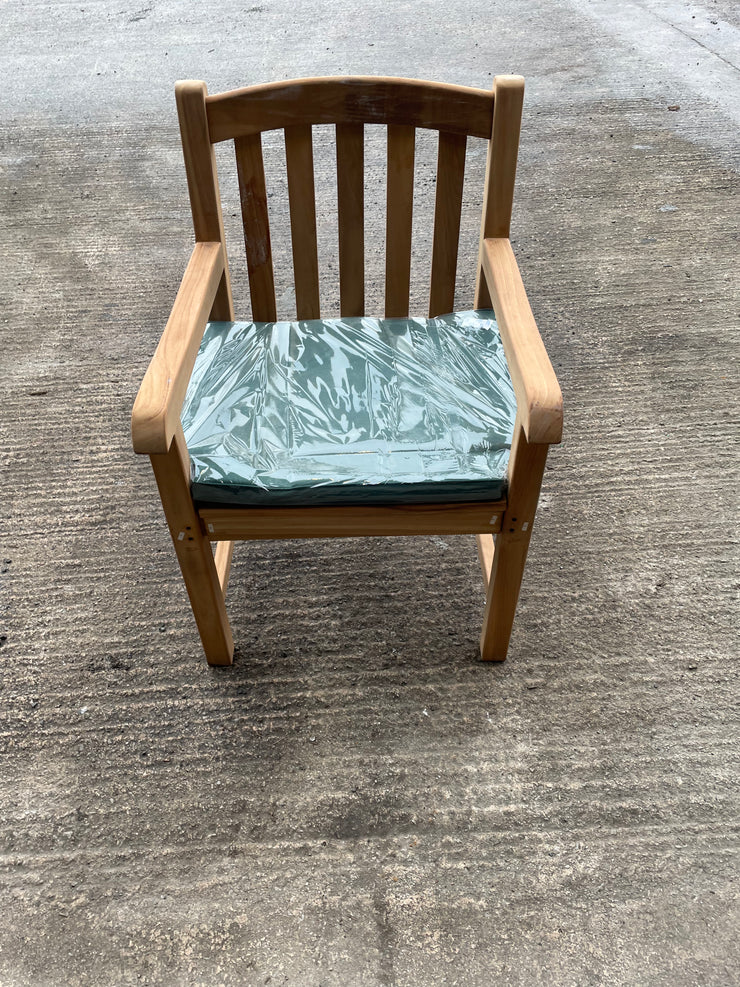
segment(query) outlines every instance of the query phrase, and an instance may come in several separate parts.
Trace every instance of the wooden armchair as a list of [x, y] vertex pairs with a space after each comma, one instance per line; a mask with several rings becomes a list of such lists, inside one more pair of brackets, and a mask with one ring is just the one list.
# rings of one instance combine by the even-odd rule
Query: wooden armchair
[[[524, 83], [519, 76], [497, 76], [490, 91], [402, 79], [363, 77], [310, 79], [261, 85], [209, 97], [204, 82], [180, 82], [176, 94], [196, 242], [163, 334], [135, 401], [132, 424], [134, 451], [150, 456], [167, 521], [209, 664], [230, 665], [235, 647], [224, 604], [234, 541], [249, 539], [475, 533], [487, 594], [480, 649], [483, 660], [505, 659], [549, 445], [561, 441], [562, 395], [532, 315], [509, 239]], [[197, 496], [191, 481], [191, 458], [181, 416], [194, 366], [210, 359], [204, 331], [223, 358], [225, 333], [248, 348], [257, 333], [269, 341], [300, 332], [301, 352], [325, 333], [359, 332], [383, 349], [389, 331], [404, 333], [409, 303], [415, 128], [439, 130], [439, 138], [429, 316], [436, 317], [453, 310], [466, 145], [469, 136], [489, 141], [473, 319], [483, 320], [487, 340], [499, 334], [508, 367], [515, 403], [502, 449], [510, 454], [500, 483], [466, 485], [467, 476], [453, 477], [454, 485], [430, 484], [432, 495], [417, 498], [414, 477], [403, 476], [409, 495], [393, 500], [398, 486], [359, 481], [311, 488], [311, 477], [301, 480], [305, 499], [295, 499], [289, 481], [287, 500], [260, 488], [257, 501]], [[388, 151], [385, 316], [393, 322], [364, 319], [363, 124], [387, 125]], [[312, 125], [336, 124], [341, 323], [320, 320], [312, 136]], [[297, 316], [296, 324], [277, 323], [261, 132], [284, 128]], [[253, 323], [235, 323], [213, 144], [234, 140], [245, 236]], [[232, 406], [219, 420], [225, 432], [248, 412]], [[409, 320], [415, 339], [442, 324]], [[259, 414], [263, 396], [247, 394], [250, 417]], [[336, 442], [352, 453], [347, 434], [339, 434]], [[287, 348], [293, 374], [301, 361]], [[435, 389], [435, 370], [420, 391]], [[454, 340], [454, 320], [446, 338]], [[394, 393], [406, 393], [402, 380]]]

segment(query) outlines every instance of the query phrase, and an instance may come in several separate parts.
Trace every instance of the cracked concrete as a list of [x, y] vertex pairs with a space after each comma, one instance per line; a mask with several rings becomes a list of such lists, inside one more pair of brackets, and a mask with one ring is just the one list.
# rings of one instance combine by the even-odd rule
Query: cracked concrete
[[[183, 4], [151, 2], [11, 3], [3, 4], [0, 150], [3, 505], [0, 523], [0, 983], [5, 987], [118, 984], [398, 987], [501, 984], [723, 987], [738, 982], [737, 525], [737, 372], [738, 14], [732, 2], [471, 2]], [[564, 388], [567, 438], [551, 458], [508, 663], [496, 668], [475, 661], [483, 596], [472, 538], [448, 538], [238, 545], [228, 603], [238, 645], [234, 668], [215, 672], [204, 663], [147, 464], [130, 452], [128, 421], [133, 397], [169, 309], [192, 239], [172, 94], [177, 77], [204, 78], [212, 91], [269, 79], [332, 73], [402, 74], [487, 87], [495, 73], [517, 71], [528, 79], [513, 238], [535, 313]], [[457, 304], [469, 305], [483, 154], [471, 141]], [[322, 269], [337, 271], [332, 161], [322, 134], [316, 135]], [[237, 298], [247, 297], [231, 164], [221, 156]], [[416, 300], [423, 307], [429, 207], [420, 198], [414, 261]], [[368, 201], [382, 202], [382, 142], [368, 135]], [[382, 225], [368, 220], [368, 269], [382, 271]], [[423, 193], [433, 185], [433, 144], [422, 138], [417, 181]], [[287, 315], [290, 295], [287, 244], [278, 249], [278, 289]], [[272, 178], [275, 223], [285, 220], [281, 177]], [[281, 165], [281, 142], [269, 139], [266, 155], [272, 173]]]

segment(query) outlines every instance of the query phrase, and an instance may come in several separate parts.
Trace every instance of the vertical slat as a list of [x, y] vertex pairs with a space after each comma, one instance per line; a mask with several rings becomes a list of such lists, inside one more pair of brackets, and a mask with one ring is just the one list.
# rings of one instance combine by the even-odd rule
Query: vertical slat
[[340, 312], [342, 316], [364, 316], [364, 129], [362, 124], [338, 124], [336, 128], [339, 251], [340, 293]]
[[277, 320], [266, 187], [260, 133], [238, 138], [234, 142], [235, 148], [250, 289], [253, 320], [266, 322]]
[[311, 125], [298, 125], [285, 128], [285, 142], [296, 300], [297, 319], [320, 319], [319, 287], [312, 137]]
[[415, 131], [411, 125], [388, 125], [386, 268], [385, 289], [385, 316], [390, 317], [406, 317], [409, 313], [409, 297], [412, 227]]
[[234, 313], [225, 243], [221, 204], [214, 149], [210, 141], [206, 105], [207, 86], [201, 81], [183, 81], [176, 85], [176, 99], [196, 242], [221, 241], [224, 245], [224, 259], [225, 267], [211, 311], [211, 319], [230, 321], [234, 320]]
[[[509, 237], [520, 132], [524, 89], [524, 79], [519, 76], [495, 76], [494, 81], [494, 108], [491, 141], [488, 148], [479, 255], [484, 238]], [[475, 308], [489, 308], [491, 304], [490, 294], [481, 270], [481, 264], [479, 260], [475, 298]]]
[[439, 142], [436, 189], [433, 250], [429, 310], [430, 317], [454, 311], [455, 282], [464, 178], [466, 143], [466, 136], [440, 132]]

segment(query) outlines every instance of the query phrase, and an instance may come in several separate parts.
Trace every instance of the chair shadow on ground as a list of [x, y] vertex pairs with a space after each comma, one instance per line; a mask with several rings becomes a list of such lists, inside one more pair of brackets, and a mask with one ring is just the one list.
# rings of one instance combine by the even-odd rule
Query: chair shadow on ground
[[473, 539], [468, 536], [431, 536], [427, 538], [383, 538], [242, 543], [237, 546], [227, 600], [230, 617], [238, 631], [234, 665], [249, 667], [299, 652], [310, 653], [320, 666], [324, 659], [362, 662], [359, 670], [403, 662], [406, 654], [416, 667], [438, 667], [441, 661], [468, 664], [480, 656], [477, 650], [478, 625], [485, 600], [477, 564]]

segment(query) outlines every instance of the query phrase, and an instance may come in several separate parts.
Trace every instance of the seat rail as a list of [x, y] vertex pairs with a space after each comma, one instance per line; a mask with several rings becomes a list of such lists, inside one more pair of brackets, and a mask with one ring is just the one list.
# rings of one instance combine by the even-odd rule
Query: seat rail
[[500, 530], [507, 502], [503, 499], [481, 503], [417, 504], [386, 506], [300, 507], [258, 508], [200, 508], [198, 514], [204, 526], [206, 537], [212, 541], [251, 540], [296, 538], [397, 536], [433, 534], [476, 534], [482, 532], [496, 533]]

